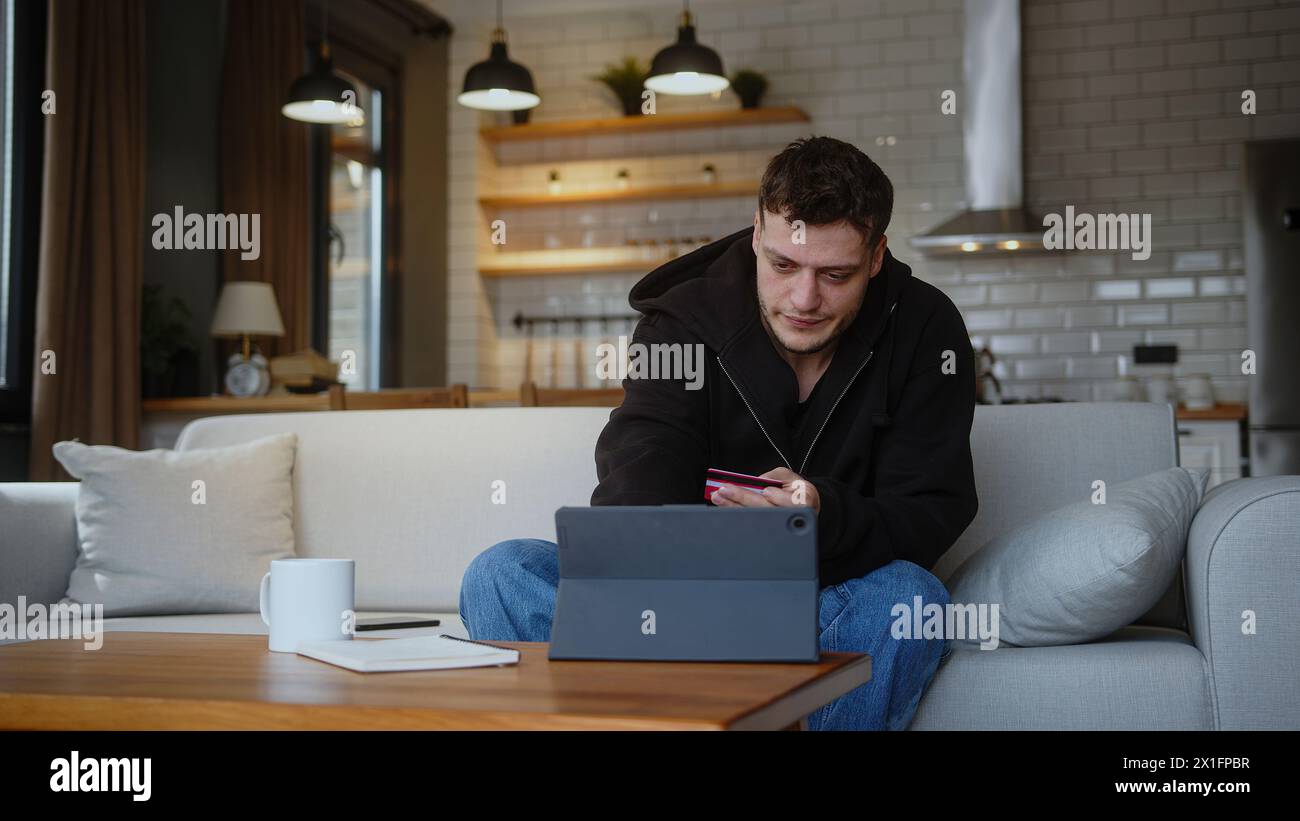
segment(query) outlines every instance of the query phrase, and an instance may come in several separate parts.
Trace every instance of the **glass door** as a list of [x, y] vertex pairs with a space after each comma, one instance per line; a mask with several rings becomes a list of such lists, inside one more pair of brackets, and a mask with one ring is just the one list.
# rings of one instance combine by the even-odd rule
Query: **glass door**
[[328, 171], [328, 258], [326, 262], [328, 297], [328, 358], [341, 362], [340, 380], [353, 390], [374, 390], [381, 386], [383, 338], [381, 333], [384, 294], [385, 178], [384, 168], [383, 93], [348, 75], [358, 92], [358, 103], [365, 113], [364, 124], [331, 126]]

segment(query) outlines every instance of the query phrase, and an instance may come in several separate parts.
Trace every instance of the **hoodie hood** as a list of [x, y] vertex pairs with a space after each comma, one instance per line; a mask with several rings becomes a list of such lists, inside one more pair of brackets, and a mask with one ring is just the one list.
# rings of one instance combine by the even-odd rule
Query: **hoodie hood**
[[[710, 350], [726, 380], [741, 394], [747, 408], [792, 471], [801, 472], [812, 446], [796, 442], [783, 423], [798, 403], [800, 390], [795, 372], [781, 356], [761, 320], [756, 292], [756, 258], [752, 248], [752, 226], [663, 265], [645, 276], [630, 292], [629, 304], [648, 317], [667, 315]], [[808, 402], [807, 416], [825, 419], [871, 361], [883, 334], [892, 326], [896, 305], [912, 281], [911, 269], [886, 251], [879, 274], [870, 281], [857, 317], [839, 338], [832, 360]], [[873, 395], [869, 412], [875, 425], [890, 425], [888, 388]], [[883, 358], [871, 366], [888, 372], [892, 361], [893, 344], [880, 345]]]

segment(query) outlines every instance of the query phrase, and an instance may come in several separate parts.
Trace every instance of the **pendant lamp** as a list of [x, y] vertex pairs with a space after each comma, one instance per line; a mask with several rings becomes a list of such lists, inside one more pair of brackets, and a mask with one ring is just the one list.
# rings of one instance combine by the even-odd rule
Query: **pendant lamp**
[[355, 87], [345, 79], [334, 73], [328, 43], [328, 0], [323, 5], [323, 17], [322, 36], [319, 54], [311, 71], [297, 79], [290, 88], [288, 100], [281, 109], [286, 117], [305, 122], [320, 124], [340, 124], [354, 126], [364, 125], [364, 113], [357, 103], [358, 97]]
[[475, 64], [468, 69], [464, 78], [462, 91], [456, 100], [462, 105], [475, 109], [498, 111], [514, 111], [533, 108], [541, 102], [536, 92], [532, 76], [526, 67], [509, 59], [506, 42], [506, 35], [502, 22], [501, 0], [497, 1], [497, 24], [492, 34], [491, 47], [488, 59]]
[[658, 52], [653, 59], [645, 87], [657, 93], [672, 95], [699, 95], [719, 93], [730, 85], [725, 75], [721, 59], [716, 51], [697, 42], [693, 20], [688, 5], [688, 0], [684, 0], [684, 7], [678, 30], [678, 38], [676, 42]]

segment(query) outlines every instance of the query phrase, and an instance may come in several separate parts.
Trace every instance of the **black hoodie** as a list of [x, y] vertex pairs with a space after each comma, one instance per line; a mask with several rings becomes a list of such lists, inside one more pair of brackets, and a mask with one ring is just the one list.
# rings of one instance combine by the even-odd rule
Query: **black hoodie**
[[702, 503], [707, 468], [759, 474], [783, 465], [816, 485], [821, 501], [818, 539], [820, 582], [824, 587], [858, 577], [900, 558], [930, 569], [975, 517], [977, 501], [969, 442], [975, 395], [974, 359], [964, 322], [952, 302], [936, 288], [912, 277], [910, 268], [886, 251], [879, 274], [869, 282], [860, 313], [844, 333], [800, 420], [792, 429], [799, 389], [794, 371], [779, 355], [760, 318], [756, 293], [756, 264], [750, 227], [670, 262], [646, 275], [631, 291], [629, 303], [642, 314], [631, 343], [702, 345], [703, 384], [691, 391], [688, 378], [624, 379], [625, 400], [612, 414], [595, 447], [599, 484], [592, 496], [592, 505], [642, 505]]

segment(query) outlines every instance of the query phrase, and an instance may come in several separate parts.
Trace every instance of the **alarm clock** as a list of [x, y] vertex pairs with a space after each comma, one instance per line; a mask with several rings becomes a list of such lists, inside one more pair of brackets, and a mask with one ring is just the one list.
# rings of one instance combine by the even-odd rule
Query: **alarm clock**
[[238, 352], [229, 357], [224, 383], [227, 390], [232, 396], [243, 398], [265, 395], [269, 390], [271, 379], [266, 358], [261, 353], [254, 353], [247, 360]]

